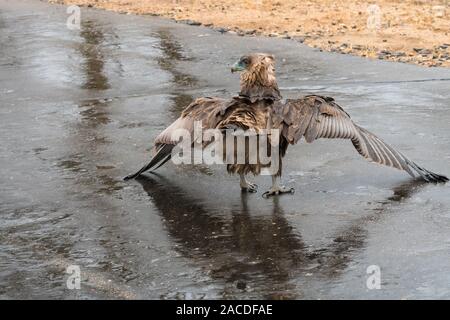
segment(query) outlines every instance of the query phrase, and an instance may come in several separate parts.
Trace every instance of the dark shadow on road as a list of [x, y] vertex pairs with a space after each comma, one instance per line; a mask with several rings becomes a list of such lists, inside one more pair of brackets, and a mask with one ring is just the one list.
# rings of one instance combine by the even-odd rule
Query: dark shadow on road
[[393, 188], [393, 195], [384, 200], [379, 202], [380, 205], [373, 209], [371, 214], [362, 217], [354, 221], [337, 235], [333, 238], [333, 243], [325, 248], [321, 248], [314, 250], [310, 257], [319, 264], [315, 270], [319, 275], [329, 278], [334, 278], [339, 276], [347, 267], [352, 260], [352, 256], [361, 249], [364, 248], [368, 235], [368, 224], [377, 222], [390, 212], [392, 205], [396, 205], [409, 198], [414, 194], [422, 189], [427, 183], [421, 180], [414, 179], [401, 183]]
[[191, 60], [184, 56], [182, 46], [175, 40], [171, 33], [167, 30], [160, 30], [153, 35], [160, 39], [159, 50], [160, 48], [162, 52], [162, 56], [157, 60], [160, 67], [164, 70], [170, 72], [173, 76], [173, 80], [176, 85], [182, 87], [191, 87], [197, 83], [197, 79], [189, 74], [186, 74], [177, 70], [176, 66], [177, 62]]
[[191, 60], [184, 55], [182, 46], [176, 41], [169, 30], [160, 29], [153, 35], [160, 40], [158, 48], [162, 51], [162, 56], [157, 59], [159, 67], [163, 70], [169, 72], [172, 76], [173, 85], [170, 91], [172, 95], [171, 99], [173, 103], [169, 109], [170, 113], [174, 119], [179, 117], [182, 110], [194, 100], [193, 96], [187, 93], [185, 91], [193, 88], [198, 82], [194, 76], [181, 72], [177, 68], [177, 64], [182, 61], [186, 61]]
[[80, 36], [83, 38], [83, 42], [80, 47], [80, 52], [84, 58], [83, 70], [85, 74], [85, 80], [81, 88], [88, 89], [105, 90], [110, 88], [107, 77], [104, 73], [104, 65], [105, 63], [103, 55], [101, 51], [101, 46], [104, 40], [104, 35], [101, 29], [96, 25], [94, 21], [88, 20], [82, 20]]
[[370, 215], [355, 221], [339, 233], [331, 244], [322, 248], [313, 249], [305, 247], [302, 237], [294, 229], [286, 218], [278, 197], [267, 203], [272, 206], [272, 214], [263, 216], [249, 208], [247, 194], [241, 193], [241, 207], [231, 210], [229, 217], [212, 213], [202, 199], [191, 196], [184, 188], [161, 176], [153, 174], [149, 176], [142, 176], [137, 180], [143, 187], [160, 213], [168, 233], [177, 245], [176, 250], [196, 264], [202, 266], [212, 278], [224, 280], [226, 284], [223, 293], [223, 297], [233, 297], [237, 291], [249, 288], [264, 293], [264, 298], [277, 299], [302, 298], [301, 290], [290, 281], [302, 277], [306, 272], [313, 273], [318, 278], [334, 279], [344, 271], [356, 253], [364, 246], [367, 236], [367, 224], [381, 218], [386, 211], [387, 203], [395, 203], [407, 198], [420, 189], [421, 183], [417, 181], [409, 181], [394, 188], [394, 195], [385, 201]]
[[285, 218], [277, 201], [273, 202], [273, 212], [271, 216], [267, 217], [256, 216], [247, 205], [247, 194], [243, 193], [241, 199], [241, 207], [231, 211], [231, 220], [224, 217], [212, 215], [201, 199], [197, 199], [189, 195], [183, 188], [160, 176], [150, 176], [141, 176], [138, 180], [150, 197], [160, 213], [168, 233], [178, 245], [176, 250], [193, 261], [206, 269], [211, 277], [225, 281], [224, 297], [233, 296], [233, 290], [246, 290], [248, 284], [251, 287], [262, 286], [268, 297], [286, 297], [295, 298], [292, 294], [288, 294], [291, 290], [289, 282], [291, 270], [300, 267], [304, 258], [302, 240], [295, 233]]

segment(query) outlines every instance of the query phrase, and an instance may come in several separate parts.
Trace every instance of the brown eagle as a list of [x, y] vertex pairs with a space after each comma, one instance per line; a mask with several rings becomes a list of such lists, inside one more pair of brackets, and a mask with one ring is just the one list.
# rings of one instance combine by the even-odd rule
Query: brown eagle
[[[181, 141], [172, 137], [176, 129], [184, 129], [194, 135], [194, 121], [201, 121], [202, 129], [218, 129], [222, 132], [253, 132], [259, 137], [267, 133], [267, 129], [276, 130], [278, 141], [277, 148], [279, 163], [276, 171], [272, 173], [272, 188], [262, 196], [269, 196], [294, 191], [279, 184], [282, 165], [281, 160], [290, 144], [296, 144], [303, 136], [308, 144], [319, 138], [342, 139], [350, 140], [358, 152], [369, 161], [406, 171], [413, 177], [419, 177], [428, 182], [447, 182], [448, 178], [425, 169], [415, 163], [373, 134], [354, 123], [348, 114], [335, 102], [333, 98], [315, 95], [308, 95], [297, 99], [282, 101], [275, 75], [275, 58], [269, 54], [258, 53], [244, 56], [232, 67], [231, 72], [241, 72], [240, 81], [240, 92], [238, 96], [228, 99], [209, 97], [198, 98], [184, 109], [180, 117], [155, 138], [154, 156], [149, 163], [134, 174], [125, 177], [126, 180], [135, 178], [144, 172], [151, 169], [155, 170], [171, 159], [173, 148]], [[247, 136], [244, 163], [231, 162], [227, 164], [227, 172], [240, 175], [240, 189], [252, 192], [257, 192], [257, 186], [246, 179], [247, 174], [259, 175], [264, 168], [272, 166], [272, 162], [261, 164], [258, 157], [256, 163], [248, 161], [252, 153], [259, 148], [250, 148]], [[236, 157], [236, 148], [227, 148], [223, 147], [223, 158]], [[274, 140], [266, 139], [269, 154]]]

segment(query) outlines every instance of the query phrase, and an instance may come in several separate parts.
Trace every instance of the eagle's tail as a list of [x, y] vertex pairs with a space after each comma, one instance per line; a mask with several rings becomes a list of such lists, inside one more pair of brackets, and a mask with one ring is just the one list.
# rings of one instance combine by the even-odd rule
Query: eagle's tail
[[155, 170], [164, 165], [167, 161], [171, 159], [171, 154], [172, 150], [175, 146], [171, 144], [162, 144], [158, 147], [156, 155], [155, 153], [155, 155], [147, 165], [143, 166], [140, 170], [133, 174], [131, 174], [125, 177], [124, 180], [128, 180], [137, 178], [138, 176], [147, 171], [152, 169]]

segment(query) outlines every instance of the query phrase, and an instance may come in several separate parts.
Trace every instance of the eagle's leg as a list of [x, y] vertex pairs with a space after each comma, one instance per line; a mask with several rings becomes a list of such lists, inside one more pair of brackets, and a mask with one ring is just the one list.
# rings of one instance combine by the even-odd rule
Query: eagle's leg
[[292, 188], [288, 188], [284, 186], [280, 186], [279, 181], [279, 177], [276, 175], [272, 175], [272, 186], [270, 190], [265, 192], [262, 196], [266, 198], [274, 195], [278, 195], [284, 193], [294, 193], [296, 189]]
[[253, 192], [251, 193], [257, 192], [257, 190], [258, 186], [255, 184], [248, 181], [247, 180], [244, 174], [240, 174], [240, 186], [243, 191]]

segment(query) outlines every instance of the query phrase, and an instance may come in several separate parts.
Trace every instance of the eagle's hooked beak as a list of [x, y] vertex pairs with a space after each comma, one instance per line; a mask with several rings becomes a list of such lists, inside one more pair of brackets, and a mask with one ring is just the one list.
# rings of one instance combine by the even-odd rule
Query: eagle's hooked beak
[[237, 62], [231, 67], [231, 71], [232, 73], [237, 72], [244, 71], [245, 69], [245, 68], [239, 60], [238, 62]]

